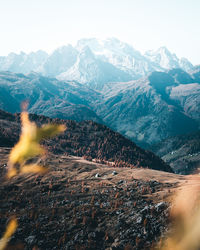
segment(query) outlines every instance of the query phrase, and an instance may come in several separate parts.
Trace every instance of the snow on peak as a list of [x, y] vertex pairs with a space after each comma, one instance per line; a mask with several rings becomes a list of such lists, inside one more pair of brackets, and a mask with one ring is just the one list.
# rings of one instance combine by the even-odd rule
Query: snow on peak
[[[194, 67], [187, 59], [183, 58], [179, 59], [176, 55], [172, 53], [164, 46], [156, 50], [148, 51], [143, 55], [133, 47], [127, 43], [123, 42], [116, 38], [111, 37], [104, 40], [93, 38], [85, 38], [78, 41], [75, 47], [69, 44], [65, 46], [62, 46], [53, 51], [50, 55], [43, 51], [32, 52], [28, 54], [22, 52], [19, 54], [11, 53], [6, 57], [0, 57], [0, 70], [3, 71], [7, 70], [18, 73], [28, 73], [32, 71], [35, 71], [47, 76], [57, 77], [61, 75], [68, 75], [69, 71], [71, 76], [85, 75], [84, 70], [89, 72], [90, 78], [99, 72], [104, 75], [109, 74], [112, 65], [113, 72], [117, 75], [123, 73], [132, 77], [132, 79], [136, 79], [149, 73], [155, 71], [163, 71], [175, 68], [181, 68], [186, 71], [191, 71]], [[116, 70], [120, 71], [117, 74]], [[79, 81], [78, 77], [75, 78]]]
[[93, 52], [97, 52], [103, 50], [103, 46], [102, 41], [99, 40], [95, 38], [91, 38], [85, 39], [87, 38], [83, 39], [82, 39], [77, 42], [76, 49], [80, 51], [81, 50], [86, 46], [88, 46]]
[[82, 57], [94, 58], [95, 57], [93, 53], [92, 52], [92, 51], [89, 46], [85, 46], [83, 47], [82, 47], [80, 51], [79, 56]]
[[148, 51], [144, 54], [146, 58], [147, 58], [152, 62], [158, 64], [164, 69], [182, 68], [183, 69], [187, 71], [191, 69], [194, 66], [186, 59], [179, 59], [174, 53], [172, 54], [167, 48], [163, 46], [156, 50], [152, 50]]
[[68, 45], [64, 45], [59, 47], [55, 50], [52, 52], [52, 54], [57, 53], [64, 53], [70, 51], [68, 50], [73, 50], [74, 49], [72, 45], [70, 44], [66, 44]]

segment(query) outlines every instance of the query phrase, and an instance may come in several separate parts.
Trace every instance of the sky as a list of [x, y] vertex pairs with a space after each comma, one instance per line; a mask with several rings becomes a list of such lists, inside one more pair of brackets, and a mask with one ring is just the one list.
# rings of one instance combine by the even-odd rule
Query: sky
[[147, 50], [156, 49], [162, 46], [165, 46], [179, 57], [186, 57], [194, 64], [200, 64], [200, 33], [199, 29], [200, 23], [200, 0], [0, 0], [0, 55], [4, 56], [11, 52], [20, 53], [18, 52], [23, 51], [27, 53], [41, 49], [50, 53], [59, 46], [70, 44], [75, 45], [77, 41], [82, 38], [86, 38], [95, 37], [99, 39], [105, 39], [111, 37], [115, 37], [130, 44], [137, 50], [143, 53]]

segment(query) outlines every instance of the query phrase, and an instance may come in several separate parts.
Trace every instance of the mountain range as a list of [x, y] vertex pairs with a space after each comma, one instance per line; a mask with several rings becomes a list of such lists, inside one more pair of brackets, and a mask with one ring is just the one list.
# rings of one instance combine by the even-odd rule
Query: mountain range
[[144, 147], [150, 144], [154, 144], [171, 136], [189, 133], [198, 130], [200, 123], [200, 82], [196, 75], [198, 75], [196, 71], [195, 75], [187, 73], [181, 69], [174, 69], [167, 72], [155, 72], [151, 73], [146, 77], [136, 80], [127, 82], [109, 83], [103, 85], [101, 91], [95, 90], [86, 85], [73, 81], [60, 81], [54, 78], [44, 77], [37, 73], [32, 73], [24, 75], [7, 72], [0, 72], [0, 108], [6, 111], [14, 113], [21, 111], [21, 103], [25, 100], [29, 100], [29, 112], [49, 116], [53, 118], [69, 119], [78, 121], [91, 120], [104, 124], [117, 131]]
[[0, 56], [0, 71], [10, 71], [16, 73], [22, 73], [26, 74], [33, 71], [48, 77], [55, 77], [61, 80], [75, 80], [96, 89], [101, 89], [104, 84], [110, 82], [125, 82], [141, 78], [151, 72], [156, 71], [164, 71], [175, 68], [182, 68], [183, 70], [188, 72], [194, 69], [194, 65], [185, 58], [180, 59], [174, 54], [169, 51], [166, 47], [162, 47], [154, 51], [148, 51], [144, 54], [142, 54], [130, 45], [115, 38], [110, 38], [104, 41], [93, 38], [88, 39], [82, 39], [78, 41], [76, 46], [69, 45], [63, 46], [55, 50], [50, 54], [48, 54], [44, 51], [38, 51], [27, 54], [23, 52], [19, 54], [11, 53], [7, 56]]
[[43, 51], [39, 51], [28, 54], [23, 53], [19, 54], [12, 53], [5, 57], [0, 57], [0, 109], [13, 113], [21, 112], [21, 103], [27, 99], [29, 103], [28, 111], [32, 113], [61, 119], [74, 120], [78, 122], [89, 120], [105, 125], [136, 143], [141, 147], [152, 150], [172, 165], [171, 161], [166, 160], [165, 154], [162, 154], [153, 146], [170, 138], [198, 131], [200, 127], [200, 66], [193, 66], [186, 58], [179, 58], [165, 47], [142, 54], [130, 45], [113, 38], [102, 41], [93, 38], [79, 40], [75, 46], [69, 45], [61, 47], [49, 54]]
[[[102, 41], [95, 39], [81, 39], [75, 47], [68, 45], [57, 49], [50, 55], [43, 51], [27, 54], [10, 54], [6, 57], [0, 57], [0, 201], [2, 208], [0, 219], [0, 231], [2, 235], [9, 220], [16, 214], [19, 225], [7, 248], [12, 249], [102, 249], [154, 249], [158, 242], [164, 242], [160, 236], [173, 232], [169, 218], [172, 196], [179, 190], [181, 185], [191, 188], [197, 187], [200, 162], [200, 66], [193, 66], [187, 59], [179, 58], [163, 47], [155, 51], [148, 51], [143, 55], [131, 46], [116, 39], [109, 39]], [[40, 127], [46, 124], [64, 124], [67, 128], [61, 135], [41, 142], [46, 151], [46, 155], [36, 162], [49, 169], [47, 175], [19, 175], [8, 180], [5, 176], [9, 167], [8, 158], [9, 152], [19, 139], [21, 127], [20, 116], [23, 102], [28, 102], [29, 119]], [[190, 174], [195, 172], [196, 175], [184, 176], [178, 174]]]

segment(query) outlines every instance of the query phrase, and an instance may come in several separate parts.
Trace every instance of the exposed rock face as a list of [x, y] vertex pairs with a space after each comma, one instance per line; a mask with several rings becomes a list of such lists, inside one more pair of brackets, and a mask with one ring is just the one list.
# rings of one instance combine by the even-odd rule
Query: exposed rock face
[[113, 82], [120, 81], [128, 81], [132, 79], [131, 75], [122, 70], [121, 70], [117, 68], [112, 64], [106, 61], [96, 58], [88, 46], [82, 48], [74, 65], [68, 70], [57, 76], [58, 79], [63, 80], [74, 80], [87, 85], [91, 88], [96, 89], [101, 89], [105, 83], [115, 81]]
[[190, 71], [194, 66], [185, 58], [183, 58], [179, 59], [176, 55], [171, 53], [166, 47], [161, 47], [157, 50], [153, 51], [147, 51], [145, 54], [146, 57], [151, 61], [159, 65], [161, 66], [159, 67], [166, 69], [181, 68], [186, 71]]

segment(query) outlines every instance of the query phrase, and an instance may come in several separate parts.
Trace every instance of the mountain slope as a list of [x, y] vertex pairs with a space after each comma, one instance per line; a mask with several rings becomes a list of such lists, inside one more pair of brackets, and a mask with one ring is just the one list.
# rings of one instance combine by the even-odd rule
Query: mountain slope
[[[6, 166], [9, 150], [8, 148], [0, 148], [1, 165], [0, 166], [0, 201], [1, 205], [0, 228], [0, 236], [5, 231], [6, 223], [13, 214], [16, 214], [19, 223], [18, 228], [8, 245], [8, 248], [15, 249], [30, 249], [35, 248], [51, 250], [52, 249], [74, 249], [103, 250], [111, 248], [124, 249], [130, 249], [137, 244], [137, 249], [149, 249], [153, 248], [162, 235], [170, 228], [169, 221], [169, 201], [170, 195], [176, 191], [177, 185], [187, 181], [189, 178], [182, 176], [160, 171], [145, 169], [116, 168], [96, 163], [89, 162], [79, 157], [66, 156], [65, 154], [57, 155], [49, 153], [47, 159], [40, 162], [50, 167], [50, 171], [44, 176], [32, 175], [21, 175], [8, 180], [3, 178], [7, 170]], [[190, 185], [195, 185], [194, 180]]]
[[[172, 172], [171, 168], [151, 152], [141, 149], [128, 139], [104, 126], [91, 121], [85, 121], [78, 123], [74, 121], [66, 120], [52, 119], [44, 116], [30, 115], [30, 119], [38, 123], [40, 126], [45, 123], [61, 123], [66, 125], [67, 129], [64, 135], [59, 136], [58, 138], [46, 141], [45, 144], [51, 151], [61, 153], [67, 153], [72, 155], [83, 156], [92, 159], [96, 158], [102, 161], [106, 161], [115, 162], [115, 165], [123, 167], [131, 165], [135, 167], [143, 167]], [[13, 138], [13, 130], [19, 132], [20, 122], [19, 115], [15, 116], [1, 110], [0, 115], [0, 138], [1, 146], [11, 146], [14, 141], [9, 138]], [[15, 143], [20, 135], [15, 133]]]
[[145, 55], [150, 61], [160, 65], [161, 68], [166, 69], [181, 68], [186, 71], [191, 71], [189, 70], [193, 69], [193, 65], [185, 58], [183, 58], [179, 59], [176, 55], [171, 53], [166, 47], [160, 47], [158, 50], [154, 51], [153, 50], [149, 51], [146, 52]]
[[26, 75], [9, 73], [10, 72], [2, 72], [0, 75], [0, 108], [10, 112], [20, 112], [21, 108], [21, 103], [27, 99], [29, 103], [29, 111], [34, 113], [47, 115], [52, 117], [56, 117], [64, 119], [74, 119], [79, 121], [84, 120], [93, 120], [102, 123], [102, 120], [96, 114], [90, 106], [90, 102], [94, 98], [98, 99], [98, 93], [78, 83], [74, 82], [63, 82], [59, 81], [54, 78], [47, 78], [35, 73], [30, 74]]
[[104, 83], [101, 87], [101, 91], [97, 91], [93, 90], [86, 85], [71, 81], [59, 81], [54, 78], [47, 78], [35, 73], [25, 75], [6, 72], [0, 73], [0, 108], [13, 113], [21, 111], [20, 104], [25, 100], [29, 100], [29, 112], [46, 115], [55, 118], [70, 119], [79, 121], [86, 120], [92, 120], [99, 123], [103, 123], [134, 141], [143, 146], [156, 143], [171, 136], [188, 133], [198, 130], [200, 123], [200, 84], [194, 81], [194, 77], [179, 69], [174, 70], [167, 73], [161, 72], [153, 72], [147, 77], [137, 80], [128, 82], [108, 83]]
[[176, 136], [165, 139], [167, 140], [162, 141], [159, 143], [150, 147], [150, 148], [155, 154], [160, 156], [166, 162], [171, 166], [176, 173], [187, 174], [193, 172], [194, 172], [195, 169], [200, 167], [200, 131], [197, 131], [197, 132], [180, 136]]
[[68, 69], [73, 66], [77, 59], [78, 51], [70, 45], [66, 46], [63, 46], [57, 49], [51, 54], [48, 57], [41, 65], [38, 69], [37, 71], [41, 73], [46, 76], [55, 77], [64, 72]]
[[[179, 84], [169, 73], [159, 72], [153, 72], [149, 77], [126, 83], [111, 83], [104, 87], [103, 92], [104, 94], [102, 104], [96, 107], [96, 113], [103, 119], [106, 124], [140, 144], [140, 145], [151, 144], [173, 135], [189, 133], [189, 132], [197, 130], [199, 126], [200, 90], [200, 84]], [[186, 91], [190, 89], [192, 91]]]
[[87, 85], [94, 89], [101, 89], [104, 84], [108, 82], [124, 81], [128, 81], [132, 79], [131, 75], [121, 70], [116, 68], [115, 66], [96, 57], [92, 52], [88, 46], [84, 46], [81, 50], [74, 65], [65, 72], [56, 77], [59, 79], [64, 80], [74, 80]]

